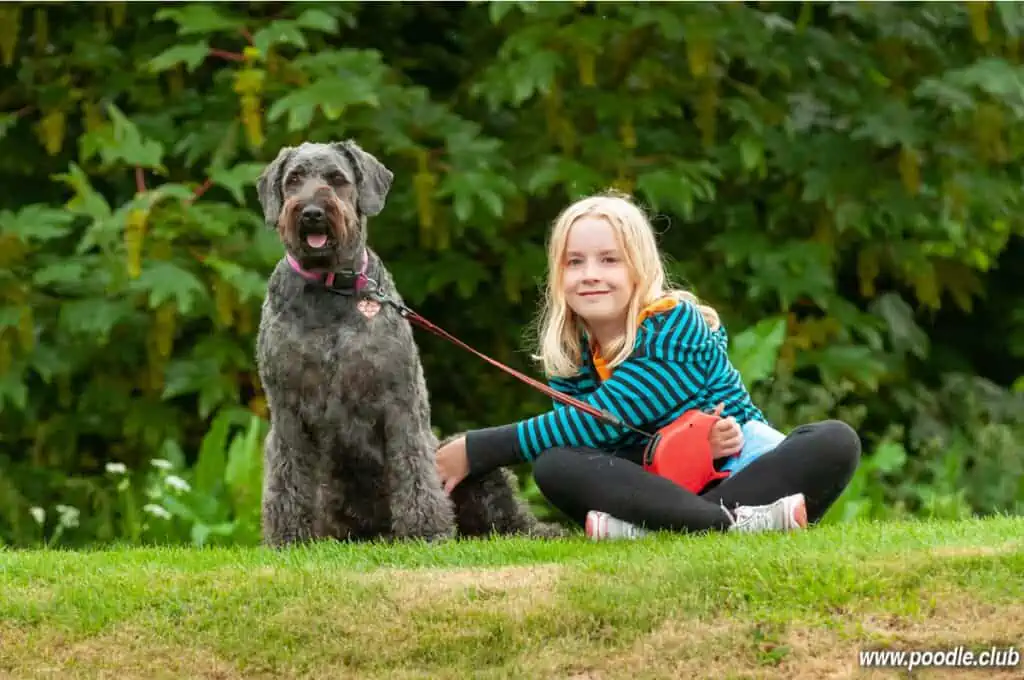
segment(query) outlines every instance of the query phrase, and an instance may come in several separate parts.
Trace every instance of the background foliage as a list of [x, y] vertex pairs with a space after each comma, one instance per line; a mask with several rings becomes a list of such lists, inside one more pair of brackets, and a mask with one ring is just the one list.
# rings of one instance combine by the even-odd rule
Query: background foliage
[[[1024, 262], [1021, 190], [1024, 131], [1023, 9], [1012, 3], [445, 4], [189, 3], [166, 6], [112, 2], [91, 5], [7, 4], [0, 7], [0, 394], [0, 541], [15, 545], [80, 545], [110, 541], [255, 542], [259, 535], [260, 445], [268, 416], [252, 360], [264, 280], [282, 251], [261, 221], [252, 184], [282, 144], [353, 137], [396, 172], [395, 187], [370, 236], [412, 306], [456, 335], [515, 367], [528, 368], [524, 338], [535, 308], [547, 225], [567, 200], [611, 186], [631, 191], [654, 213], [674, 275], [719, 309], [731, 331], [734, 357], [767, 413], [781, 428], [830, 416], [846, 419], [864, 436], [865, 464], [829, 520], [914, 514], [939, 516], [1024, 511], [1024, 286], [1014, 274]], [[438, 338], [419, 335], [437, 426], [442, 431], [507, 422], [549, 407], [546, 398]]]

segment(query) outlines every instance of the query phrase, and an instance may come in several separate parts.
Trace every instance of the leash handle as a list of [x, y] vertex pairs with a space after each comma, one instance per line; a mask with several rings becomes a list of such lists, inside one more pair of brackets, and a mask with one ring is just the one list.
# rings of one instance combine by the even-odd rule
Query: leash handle
[[562, 393], [539, 381], [511, 368], [473, 348], [423, 317], [406, 306], [390, 299], [384, 300], [393, 305], [403, 317], [424, 329], [448, 340], [545, 394], [555, 400], [578, 409], [613, 426], [622, 427], [642, 435], [647, 438], [651, 438], [650, 434], [626, 423], [609, 412], [601, 410], [591, 405]]

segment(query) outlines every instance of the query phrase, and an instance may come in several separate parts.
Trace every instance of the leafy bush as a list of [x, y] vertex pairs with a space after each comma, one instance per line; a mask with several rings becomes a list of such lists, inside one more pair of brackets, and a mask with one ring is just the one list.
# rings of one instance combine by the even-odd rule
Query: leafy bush
[[[12, 544], [170, 540], [251, 542], [258, 534], [257, 446], [268, 417], [252, 356], [265, 278], [281, 252], [274, 233], [263, 225], [252, 187], [259, 170], [283, 144], [353, 137], [397, 172], [395, 186], [370, 235], [411, 305], [454, 334], [516, 368], [530, 370], [523, 346], [543, 270], [545, 226], [567, 200], [611, 185], [634, 193], [653, 213], [674, 275], [719, 309], [731, 332], [735, 357], [767, 413], [781, 428], [833, 416], [857, 426], [865, 441], [866, 464], [831, 518], [902, 513], [950, 515], [1021, 510], [1024, 323], [1014, 271], [1024, 260], [1019, 186], [1022, 118], [1020, 48], [1024, 11], [1014, 4], [617, 5], [578, 3], [472, 3], [466, 6], [182, 3], [162, 8], [114, 2], [93, 6], [19, 3], [0, 10], [0, 303], [0, 539]], [[448, 431], [511, 421], [550, 406], [545, 398], [440, 340], [419, 335], [438, 429]], [[166, 494], [153, 459], [167, 460], [191, 491]], [[81, 508], [77, 527], [53, 528], [55, 505]], [[143, 510], [148, 503], [172, 513], [169, 522]], [[126, 475], [110, 477], [109, 463], [124, 464]], [[31, 509], [48, 511], [41, 528]]]

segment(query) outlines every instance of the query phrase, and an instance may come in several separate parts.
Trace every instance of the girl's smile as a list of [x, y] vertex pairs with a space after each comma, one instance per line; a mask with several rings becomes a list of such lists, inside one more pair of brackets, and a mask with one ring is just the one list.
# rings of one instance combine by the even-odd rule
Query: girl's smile
[[615, 231], [607, 219], [596, 216], [587, 216], [577, 220], [570, 229], [566, 245], [562, 285], [564, 295], [571, 310], [581, 319], [600, 342], [610, 341], [622, 334], [633, 289], [629, 268]]

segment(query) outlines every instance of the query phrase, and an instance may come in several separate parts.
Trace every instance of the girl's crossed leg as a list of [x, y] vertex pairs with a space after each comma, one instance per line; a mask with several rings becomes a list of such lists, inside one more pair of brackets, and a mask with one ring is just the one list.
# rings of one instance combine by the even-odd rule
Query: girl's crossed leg
[[533, 475], [539, 489], [549, 501], [577, 523], [585, 526], [589, 512], [605, 513], [612, 519], [601, 527], [587, 527], [594, 538], [639, 535], [641, 529], [694, 532], [731, 529], [739, 517], [754, 518], [751, 525], [757, 528], [785, 528], [781, 513], [787, 510], [789, 499], [802, 493], [806, 503], [807, 522], [814, 523], [820, 519], [848, 484], [859, 462], [861, 444], [856, 432], [842, 421], [829, 420], [798, 426], [772, 450], [761, 455], [727, 479], [699, 496], [666, 479], [645, 471], [640, 464], [641, 450], [629, 456], [616, 456], [589, 448], [555, 448], [545, 452], [534, 462]]

